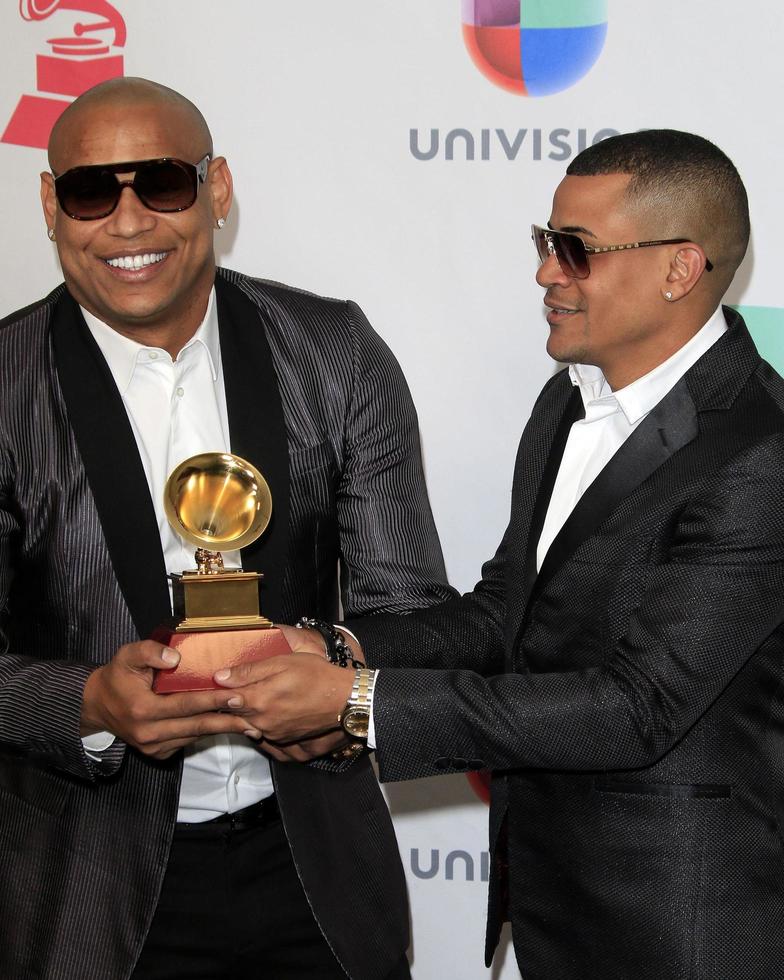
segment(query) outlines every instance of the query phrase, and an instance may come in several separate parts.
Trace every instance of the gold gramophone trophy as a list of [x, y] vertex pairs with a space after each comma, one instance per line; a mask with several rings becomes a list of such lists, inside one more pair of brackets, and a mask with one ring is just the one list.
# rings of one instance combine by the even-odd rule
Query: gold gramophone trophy
[[253, 465], [234, 454], [213, 452], [196, 455], [182, 462], [167, 479], [164, 497], [165, 512], [171, 526], [182, 538], [196, 546], [196, 569], [172, 575], [174, 619], [156, 629], [151, 637], [178, 651], [182, 657], [176, 668], [156, 672], [153, 688], [158, 694], [216, 688], [212, 674], [221, 668], [291, 652], [282, 632], [260, 613], [259, 597], [260, 573], [224, 567], [221, 550], [238, 550], [254, 542], [265, 530], [272, 514], [272, 499], [267, 481]]

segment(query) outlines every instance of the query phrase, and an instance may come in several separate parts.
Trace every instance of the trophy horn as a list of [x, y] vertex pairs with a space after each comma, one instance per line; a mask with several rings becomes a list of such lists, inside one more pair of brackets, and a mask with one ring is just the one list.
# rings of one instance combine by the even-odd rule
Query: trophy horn
[[199, 454], [183, 461], [169, 476], [164, 493], [164, 509], [170, 524], [179, 535], [197, 547], [212, 552], [239, 550], [254, 542], [266, 529], [272, 514], [272, 498], [268, 484], [257, 468], [247, 461], [233, 454], [212, 452]]
[[119, 11], [107, 0], [19, 0], [19, 11], [23, 19], [29, 21], [39, 21], [47, 19], [59, 10], [69, 10], [79, 13], [106, 18], [102, 21], [86, 24], [77, 23], [73, 29], [77, 38], [88, 32], [112, 29], [115, 33], [113, 45], [124, 48], [127, 37], [125, 21]]
[[40, 20], [45, 19], [52, 15], [60, 5], [60, 0], [20, 0], [19, 7], [22, 18], [26, 20]]

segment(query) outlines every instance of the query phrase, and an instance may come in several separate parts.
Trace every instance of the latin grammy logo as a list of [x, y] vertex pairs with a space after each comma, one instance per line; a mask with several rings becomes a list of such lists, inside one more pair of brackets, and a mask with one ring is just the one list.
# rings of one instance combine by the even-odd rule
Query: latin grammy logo
[[[38, 95], [23, 94], [0, 140], [6, 143], [41, 148], [46, 148], [51, 128], [72, 99], [98, 83], [124, 74], [124, 58], [111, 50], [124, 47], [126, 40], [126, 26], [123, 18], [113, 5], [105, 0], [19, 0], [20, 15], [26, 21], [43, 21], [58, 11], [69, 10], [99, 18], [91, 23], [75, 22], [71, 35], [46, 39], [52, 53], [36, 55], [36, 78]], [[110, 42], [105, 32], [114, 32]]]

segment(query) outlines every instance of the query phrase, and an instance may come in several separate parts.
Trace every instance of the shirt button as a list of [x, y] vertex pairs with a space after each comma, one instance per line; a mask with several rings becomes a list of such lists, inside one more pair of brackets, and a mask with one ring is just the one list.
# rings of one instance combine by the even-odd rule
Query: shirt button
[[235, 785], [238, 785], [240, 781], [240, 775], [235, 773], [234, 780]]
[[157, 351], [150, 351], [149, 354], [149, 358], [152, 360], [156, 360], [159, 356]]
[[184, 396], [184, 388], [179, 386], [176, 390], [176, 395], [180, 398]]

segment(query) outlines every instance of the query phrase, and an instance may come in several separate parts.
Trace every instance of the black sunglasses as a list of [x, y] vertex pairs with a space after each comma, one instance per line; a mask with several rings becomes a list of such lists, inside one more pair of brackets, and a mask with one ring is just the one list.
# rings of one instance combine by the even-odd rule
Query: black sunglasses
[[[183, 211], [191, 207], [195, 202], [200, 184], [206, 180], [210, 158], [208, 153], [196, 165], [174, 158], [165, 157], [158, 159], [75, 167], [54, 178], [55, 190], [60, 207], [70, 217], [77, 220], [94, 220], [106, 217], [114, 211], [126, 186], [132, 187], [142, 204], [150, 210], [163, 213]], [[134, 173], [132, 180], [118, 180], [115, 174]]]
[[[540, 260], [543, 264], [550, 255], [554, 255], [562, 271], [571, 278], [584, 279], [589, 277], [590, 271], [588, 255], [624, 251], [639, 248], [672, 244], [685, 244], [692, 239], [680, 238], [638, 242], [600, 247], [595, 247], [587, 244], [577, 235], [532, 225], [532, 237]], [[705, 270], [711, 272], [714, 266], [706, 256]]]

